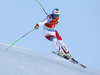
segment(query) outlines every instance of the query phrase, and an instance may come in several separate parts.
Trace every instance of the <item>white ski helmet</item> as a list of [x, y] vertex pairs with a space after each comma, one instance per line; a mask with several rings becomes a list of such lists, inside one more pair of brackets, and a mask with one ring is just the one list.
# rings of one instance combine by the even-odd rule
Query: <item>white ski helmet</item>
[[59, 16], [60, 14], [60, 10], [58, 8], [54, 8], [56, 9], [53, 9], [52, 14], [55, 16]]

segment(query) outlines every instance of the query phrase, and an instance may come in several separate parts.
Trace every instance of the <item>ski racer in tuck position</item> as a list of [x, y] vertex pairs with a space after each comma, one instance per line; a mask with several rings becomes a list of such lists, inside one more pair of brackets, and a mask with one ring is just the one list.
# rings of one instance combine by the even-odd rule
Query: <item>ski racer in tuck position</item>
[[[36, 24], [36, 26], [34, 27], [36, 30], [39, 29], [39, 28], [41, 25], [44, 25], [43, 32], [45, 36], [49, 40], [53, 42], [53, 44], [56, 50], [56, 51], [58, 53], [58, 55], [62, 56], [63, 57], [65, 55], [67, 56], [67, 58], [72, 59], [72, 55], [69, 53], [69, 51], [67, 47], [63, 41], [60, 35], [59, 35], [59, 33], [57, 32], [57, 30], [55, 30], [55, 27], [58, 23], [59, 22], [60, 10], [58, 8], [53, 9], [52, 14], [49, 15], [46, 17], [46, 19], [44, 19], [44, 20]], [[63, 52], [61, 51], [61, 48], [62, 48]], [[58, 43], [60, 44], [58, 45]], [[62, 47], [60, 48], [60, 46]], [[66, 53], [64, 54], [64, 53]], [[59, 45], [60, 45], [60, 46]], [[64, 52], [64, 53], [63, 53]]]

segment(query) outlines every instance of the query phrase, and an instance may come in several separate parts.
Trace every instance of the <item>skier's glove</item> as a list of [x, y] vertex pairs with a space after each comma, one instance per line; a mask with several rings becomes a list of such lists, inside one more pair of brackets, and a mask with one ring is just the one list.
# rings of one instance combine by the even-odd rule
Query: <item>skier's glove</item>
[[56, 25], [60, 24], [59, 23], [59, 19], [57, 23]]
[[56, 25], [60, 24], [59, 23], [58, 21]]
[[39, 29], [38, 23], [37, 25], [33, 28], [37, 30], [38, 29]]

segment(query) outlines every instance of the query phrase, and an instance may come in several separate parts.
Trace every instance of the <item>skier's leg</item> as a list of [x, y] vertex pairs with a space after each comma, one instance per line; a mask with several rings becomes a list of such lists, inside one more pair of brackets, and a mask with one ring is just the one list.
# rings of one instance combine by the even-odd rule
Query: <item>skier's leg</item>
[[60, 48], [58, 44], [57, 45], [57, 40], [55, 36], [51, 35], [47, 35], [49, 36], [45, 36], [48, 40], [52, 41], [54, 46], [56, 50], [56, 51], [60, 51]]
[[55, 37], [52, 41], [55, 48], [58, 54], [58, 55], [63, 56], [64, 55], [59, 46], [57, 42], [57, 39]]
[[55, 30], [53, 28], [52, 32], [51, 30], [48, 30], [44, 28], [44, 31], [43, 31], [46, 38], [50, 41], [52, 41], [55, 48], [59, 55], [63, 54], [63, 53], [60, 48], [57, 42], [57, 39], [55, 34]]
[[60, 48], [57, 43], [57, 40], [55, 36], [55, 30], [49, 31], [51, 30], [44, 29], [44, 34], [47, 40], [48, 39], [50, 41], [52, 41], [54, 46], [57, 52], [58, 50], [59, 52]]
[[63, 56], [70, 60], [74, 59], [73, 58], [71, 54], [70, 54], [68, 49], [64, 42], [63, 41], [61, 37], [57, 31], [56, 32], [56, 37], [58, 41], [58, 42], [61, 46], [61, 47], [65, 53], [66, 55]]
[[60, 51], [60, 48], [57, 42], [57, 39], [55, 37], [52, 41], [54, 46], [56, 50], [56, 51]]
[[58, 54], [58, 55], [63, 56], [64, 55], [59, 46], [57, 42], [57, 41], [56, 37], [55, 37], [51, 35], [47, 36], [45, 36], [48, 40], [52, 41], [53, 45], [55, 49]]
[[70, 53], [69, 52], [69, 51], [67, 47], [63, 41], [64, 40], [58, 40], [58, 42], [61, 46], [61, 47], [65, 53], [66, 54]]
[[61, 47], [66, 55], [67, 53], [68, 55], [69, 51], [67, 47], [63, 41], [61, 37], [57, 31], [56, 32], [56, 37], [58, 41], [58, 42], [61, 46]]

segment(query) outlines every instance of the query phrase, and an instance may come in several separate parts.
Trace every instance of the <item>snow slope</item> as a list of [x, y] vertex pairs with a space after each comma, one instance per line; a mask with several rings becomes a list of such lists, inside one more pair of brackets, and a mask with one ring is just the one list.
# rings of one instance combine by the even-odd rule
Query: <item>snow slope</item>
[[7, 52], [3, 52], [9, 45], [4, 44], [0, 43], [0, 75], [100, 75], [100, 69], [96, 69], [96, 68], [89, 67], [85, 69], [68, 61], [62, 58], [52, 54], [52, 55], [45, 54], [32, 50], [18, 47], [14, 46], [10, 48]]

